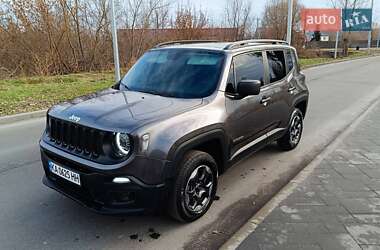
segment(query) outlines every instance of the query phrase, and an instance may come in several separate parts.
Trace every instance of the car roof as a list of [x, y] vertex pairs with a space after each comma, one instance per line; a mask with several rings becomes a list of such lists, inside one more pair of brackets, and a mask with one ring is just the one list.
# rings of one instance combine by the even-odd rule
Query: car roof
[[278, 40], [273, 40], [261, 39], [259, 40], [246, 40], [234, 42], [228, 42], [206, 41], [198, 41], [194, 40], [194, 41], [189, 40], [181, 41], [175, 41], [159, 44], [152, 49], [201, 49], [218, 51], [222, 51], [226, 53], [230, 52], [231, 53], [239, 51], [251, 50], [256, 49], [254, 50], [267, 49], [281, 49], [288, 48], [295, 49], [290, 46], [284, 41]]
[[225, 47], [229, 45], [229, 43], [227, 42], [207, 42], [202, 43], [198, 43], [186, 44], [181, 44], [165, 45], [161, 47], [157, 47], [160, 48], [186, 48], [203, 49], [220, 50], [224, 50]]

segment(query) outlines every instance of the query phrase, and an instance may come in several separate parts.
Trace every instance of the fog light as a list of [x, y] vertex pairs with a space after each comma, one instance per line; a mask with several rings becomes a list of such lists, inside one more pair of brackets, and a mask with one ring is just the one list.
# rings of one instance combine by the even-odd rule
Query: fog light
[[113, 183], [119, 184], [123, 184], [130, 183], [131, 181], [129, 178], [125, 177], [117, 177], [113, 179]]

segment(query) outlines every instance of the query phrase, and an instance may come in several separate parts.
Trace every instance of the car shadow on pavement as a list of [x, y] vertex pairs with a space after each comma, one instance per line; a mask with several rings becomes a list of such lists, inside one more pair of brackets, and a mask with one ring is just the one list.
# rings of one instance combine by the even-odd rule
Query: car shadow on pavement
[[[54, 239], [59, 235], [59, 241], [64, 240], [70, 242], [86, 243], [89, 248], [93, 241], [98, 241], [96, 248], [101, 248], [99, 244], [109, 242], [109, 240], [116, 241], [122, 241], [149, 242], [160, 239], [161, 235], [166, 235], [170, 233], [170, 230], [174, 230], [183, 224], [175, 221], [164, 215], [144, 215], [122, 216], [114, 216], [98, 214], [78, 204], [66, 197], [57, 193], [50, 193], [45, 196], [44, 200], [40, 205], [44, 208], [40, 210], [44, 213], [44, 221], [40, 221], [41, 224], [50, 225], [46, 228], [42, 229]], [[57, 233], [57, 235], [52, 234], [52, 231]]]

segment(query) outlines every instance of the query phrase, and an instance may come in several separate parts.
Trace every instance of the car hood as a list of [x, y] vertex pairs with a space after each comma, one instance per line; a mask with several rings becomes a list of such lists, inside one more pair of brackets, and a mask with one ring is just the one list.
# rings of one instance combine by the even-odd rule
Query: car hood
[[131, 131], [148, 123], [174, 116], [192, 109], [202, 104], [202, 99], [181, 99], [165, 97], [138, 92], [108, 89], [99, 92], [77, 98], [57, 105], [49, 110], [49, 115], [57, 118], [74, 122], [85, 126], [92, 127], [108, 131]]

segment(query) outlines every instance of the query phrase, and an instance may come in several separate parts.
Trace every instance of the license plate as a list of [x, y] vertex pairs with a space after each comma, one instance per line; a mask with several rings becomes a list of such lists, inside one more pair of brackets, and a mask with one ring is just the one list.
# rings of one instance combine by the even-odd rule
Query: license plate
[[80, 176], [79, 174], [60, 166], [53, 162], [49, 161], [49, 166], [50, 172], [75, 184], [80, 186], [81, 185]]

